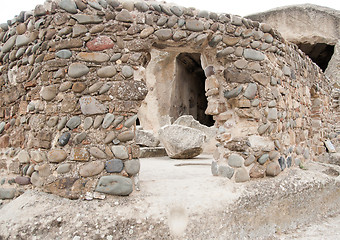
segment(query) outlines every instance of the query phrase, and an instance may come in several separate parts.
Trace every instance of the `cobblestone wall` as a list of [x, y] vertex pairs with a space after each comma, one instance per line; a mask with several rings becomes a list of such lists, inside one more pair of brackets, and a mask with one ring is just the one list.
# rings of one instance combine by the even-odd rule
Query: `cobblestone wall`
[[136, 113], [149, 90], [145, 82], [145, 68], [150, 60], [150, 52], [152, 48], [182, 52], [186, 51], [199, 52], [205, 57], [206, 93], [208, 104], [206, 114], [213, 115], [219, 130], [217, 137], [219, 144], [215, 153], [212, 168], [213, 174], [232, 178], [239, 183], [253, 177], [275, 176], [291, 165], [303, 166], [303, 162], [326, 150], [322, 141], [326, 133], [329, 114], [328, 81], [317, 66], [292, 44], [288, 43], [269, 25], [227, 14], [218, 14], [162, 4], [157, 2], [119, 2], [115, 0], [60, 0], [38, 5], [33, 12], [23, 12], [6, 24], [1, 24], [0, 37], [1, 44], [0, 107], [0, 166], [4, 194], [10, 197], [16, 194], [13, 186], [22, 187], [33, 186], [68, 198], [93, 197], [102, 198], [101, 193], [117, 195], [129, 195], [138, 185], [139, 159], [139, 149], [134, 143]]

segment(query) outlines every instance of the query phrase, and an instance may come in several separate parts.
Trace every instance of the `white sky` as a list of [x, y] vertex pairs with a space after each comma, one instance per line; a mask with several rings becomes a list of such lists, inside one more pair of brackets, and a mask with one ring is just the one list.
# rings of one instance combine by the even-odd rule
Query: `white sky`
[[[168, 2], [172, 2], [185, 7], [194, 7], [198, 9], [211, 11], [219, 13], [229, 13], [243, 16], [255, 13], [264, 11], [281, 6], [297, 4], [310, 3], [314, 4], [328, 7], [340, 10], [340, 1], [338, 0], [289, 0], [282, 1], [272, 0], [230, 0], [167, 0]], [[0, 9], [0, 23], [6, 22], [7, 20], [11, 19], [22, 11], [26, 11], [31, 10], [38, 4], [42, 4], [46, 0], [11, 0], [4, 2], [6, 0], [0, 0], [3, 3]]]

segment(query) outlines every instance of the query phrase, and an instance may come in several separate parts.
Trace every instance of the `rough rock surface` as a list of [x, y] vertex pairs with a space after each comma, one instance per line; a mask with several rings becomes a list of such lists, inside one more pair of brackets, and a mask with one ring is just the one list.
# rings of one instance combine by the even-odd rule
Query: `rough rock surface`
[[170, 158], [192, 158], [197, 156], [203, 152], [203, 145], [206, 140], [206, 136], [203, 132], [196, 129], [191, 128], [178, 125], [166, 125], [159, 130], [159, 138], [161, 142], [165, 148], [167, 153]]
[[[309, 170], [304, 170], [296, 168], [284, 175], [280, 175], [275, 178], [261, 179], [243, 184], [237, 184], [224, 178], [210, 176], [210, 166], [196, 165], [177, 167], [174, 163], [188, 163], [188, 160], [170, 160], [166, 157], [157, 159], [142, 159], [143, 169], [140, 176], [141, 184], [141, 191], [132, 193], [128, 198], [107, 195], [104, 201], [98, 199], [96, 194], [91, 195], [94, 201], [74, 200], [65, 199], [50, 194], [29, 190], [14, 200], [2, 200], [2, 205], [0, 209], [0, 236], [5, 239], [16, 239], [19, 233], [21, 238], [28, 239], [33, 235], [49, 239], [80, 239], [85, 232], [87, 238], [95, 239], [99, 231], [103, 239], [122, 239], [127, 237], [131, 239], [160, 239], [167, 235], [166, 239], [176, 238], [169, 225], [171, 221], [191, 221], [181, 233], [188, 239], [244, 239], [279, 238], [296, 239], [296, 235], [303, 235], [301, 239], [311, 236], [316, 239], [336, 239], [339, 233], [336, 223], [333, 229], [329, 227], [330, 220], [338, 217], [339, 197], [336, 178], [321, 172], [330, 168], [314, 163], [308, 166]], [[316, 227], [314, 236], [308, 231], [303, 234], [302, 229], [307, 225], [315, 224], [319, 226], [326, 222], [324, 232]], [[96, 224], [104, 219], [112, 219], [112, 224]], [[208, 157], [203, 160], [190, 162], [210, 163], [212, 159]], [[233, 228], [226, 227], [216, 228], [221, 222]], [[138, 208], [138, 213], [130, 209]], [[210, 204], [213, 197], [215, 204]], [[36, 220], [31, 221], [33, 214]], [[228, 218], [224, 217], [227, 210]], [[276, 232], [279, 227], [282, 232]], [[335, 172], [339, 170], [336, 165]], [[271, 209], [269, 216], [267, 210]], [[324, 218], [332, 215], [330, 219]], [[117, 214], [112, 214], [113, 209]], [[169, 214], [173, 212], [181, 214]], [[85, 217], [91, 214], [91, 218]], [[249, 222], [250, 217], [253, 221]]]
[[[0, 26], [0, 185], [8, 188], [17, 188], [19, 194], [23, 188], [39, 188], [43, 191], [74, 199], [85, 195], [88, 200], [103, 195], [93, 191], [100, 178], [108, 174], [102, 165], [95, 166], [91, 164], [116, 159], [124, 163], [115, 174], [130, 177], [138, 190], [138, 164], [139, 148], [135, 141], [135, 123], [138, 119], [145, 129], [152, 129], [154, 133], [183, 114], [192, 114], [194, 118], [208, 125], [214, 124], [219, 130], [215, 133], [217, 142], [200, 144], [200, 134], [189, 135], [182, 131], [164, 140], [176, 139], [171, 144], [182, 144], [180, 157], [192, 157], [209, 145], [215, 149], [214, 174], [230, 177], [232, 181], [248, 179], [251, 165], [260, 165], [266, 168], [268, 175], [277, 175], [282, 169], [285, 173], [298, 165], [303, 168], [307, 162], [331, 151], [337, 154], [325, 138], [330, 140], [338, 152], [339, 95], [334, 82], [295, 45], [285, 40], [272, 26], [229, 14], [219, 14], [155, 2], [140, 2], [109, 0], [58, 0], [39, 5], [31, 12], [23, 12]], [[227, 157], [237, 153], [243, 158], [229, 163]], [[340, 48], [336, 45], [334, 49], [335, 56], [328, 65], [336, 66], [336, 55]], [[19, 185], [28, 179], [33, 185]], [[339, 41], [335, 41], [326, 43], [334, 46]], [[247, 171], [242, 171], [243, 165], [247, 165]], [[60, 226], [54, 223], [50, 226]]]
[[156, 147], [158, 146], [160, 142], [158, 138], [155, 137], [152, 131], [144, 130], [137, 130], [135, 140], [136, 144], [143, 146], [152, 147]]
[[99, 179], [96, 189], [96, 191], [112, 195], [117, 195], [126, 196], [130, 194], [133, 190], [133, 184], [131, 180], [131, 179], [121, 176], [115, 175], [111, 175], [113, 176], [104, 176]]
[[215, 150], [216, 144], [217, 143], [215, 139], [217, 132], [217, 128], [213, 126], [209, 127], [200, 123], [200, 122], [194, 119], [192, 115], [183, 115], [176, 119], [176, 120], [173, 124], [181, 125], [184, 126], [196, 129], [201, 131], [207, 136], [203, 151], [207, 153], [211, 153]]

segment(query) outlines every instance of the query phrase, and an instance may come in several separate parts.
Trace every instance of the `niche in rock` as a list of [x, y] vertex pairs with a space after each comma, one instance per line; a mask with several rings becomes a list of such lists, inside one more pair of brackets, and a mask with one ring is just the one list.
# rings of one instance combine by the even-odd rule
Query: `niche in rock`
[[311, 43], [297, 43], [298, 47], [306, 54], [324, 71], [326, 70], [329, 62], [334, 52], [334, 46], [323, 43], [309, 44]]
[[176, 58], [176, 63], [175, 76], [173, 84], [173, 93], [171, 97], [170, 116], [173, 120], [183, 115], [191, 115], [202, 124], [209, 126], [214, 125], [214, 121], [212, 116], [204, 114], [208, 103], [205, 94], [205, 82], [206, 78], [204, 72], [202, 68], [200, 59], [201, 55], [198, 53], [180, 53]]

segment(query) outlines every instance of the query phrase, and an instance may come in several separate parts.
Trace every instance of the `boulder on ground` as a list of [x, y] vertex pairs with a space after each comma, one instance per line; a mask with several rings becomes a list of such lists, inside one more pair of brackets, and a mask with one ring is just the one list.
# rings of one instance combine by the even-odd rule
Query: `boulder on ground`
[[217, 128], [213, 127], [209, 127], [202, 124], [199, 121], [195, 120], [193, 116], [191, 115], [183, 115], [179, 117], [173, 124], [184, 126], [196, 129], [201, 131], [205, 134], [206, 134], [208, 138], [215, 138], [217, 132]]
[[149, 147], [156, 147], [158, 146], [160, 142], [158, 138], [155, 137], [152, 131], [146, 130], [136, 130], [136, 135], [135, 140], [136, 144]]
[[159, 131], [159, 137], [160, 141], [163, 145], [169, 157], [177, 159], [192, 158], [202, 153], [203, 151], [203, 145], [206, 140], [206, 134], [199, 130], [179, 125], [167, 125], [162, 127]]
[[217, 142], [215, 138], [217, 133], [217, 128], [213, 126], [209, 127], [200, 123], [199, 121], [195, 120], [193, 116], [191, 115], [181, 115], [173, 124], [184, 126], [196, 129], [202, 131], [207, 137], [206, 142], [204, 146], [204, 152], [208, 152], [211, 153], [215, 150], [216, 144]]

